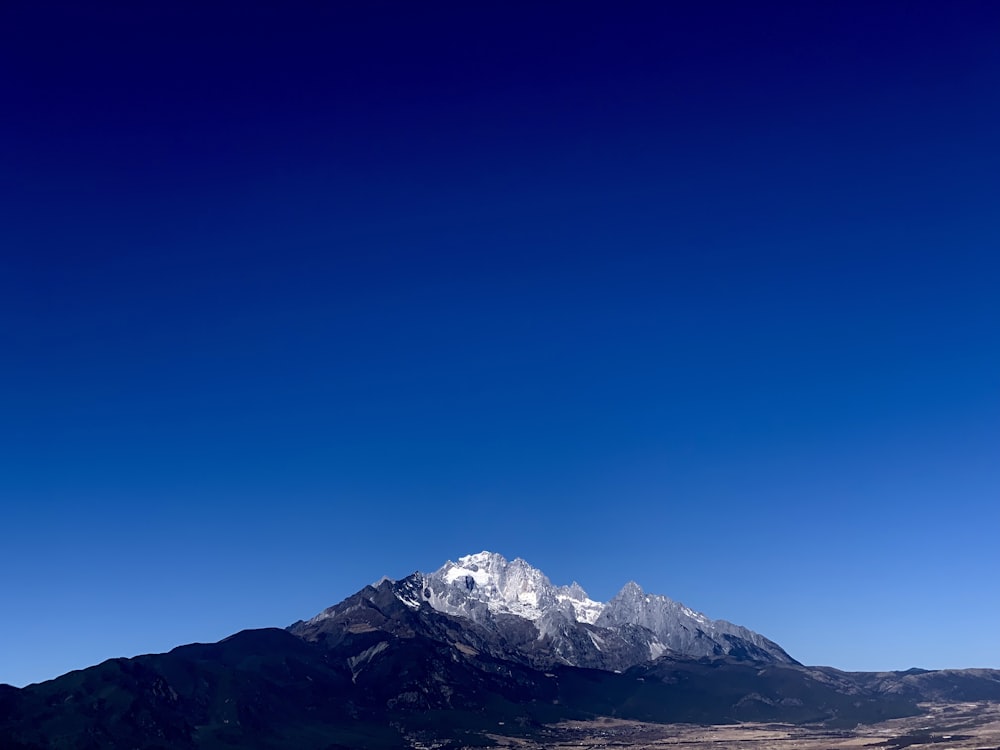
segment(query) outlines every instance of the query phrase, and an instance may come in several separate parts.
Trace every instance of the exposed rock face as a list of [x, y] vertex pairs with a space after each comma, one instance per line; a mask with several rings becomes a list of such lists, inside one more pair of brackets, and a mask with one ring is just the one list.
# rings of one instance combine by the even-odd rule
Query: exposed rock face
[[725, 656], [757, 661], [787, 663], [796, 663], [780, 646], [761, 635], [741, 626], [722, 620], [712, 620], [665, 596], [646, 594], [635, 582], [629, 582], [604, 608], [594, 624], [612, 629], [627, 625], [639, 626], [653, 633], [661, 647], [690, 656]]
[[[796, 664], [777, 644], [748, 629], [720, 620], [713, 620], [664, 596], [648, 595], [633, 581], [606, 605], [590, 598], [578, 583], [555, 587], [544, 573], [519, 558], [509, 561], [497, 553], [483, 552], [450, 561], [432, 574], [415, 573], [405, 579], [379, 583], [390, 587], [397, 599], [412, 610], [427, 609], [453, 616], [472, 625], [481, 649], [488, 640], [487, 652], [540, 668], [562, 665], [621, 671], [668, 654], [690, 657], [728, 657], [756, 662]], [[338, 616], [338, 606], [317, 615], [296, 632], [321, 632], [323, 620]]]

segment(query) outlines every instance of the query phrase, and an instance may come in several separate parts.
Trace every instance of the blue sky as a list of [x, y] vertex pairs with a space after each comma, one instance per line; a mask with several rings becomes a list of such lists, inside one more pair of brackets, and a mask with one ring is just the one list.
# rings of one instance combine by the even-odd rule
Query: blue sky
[[769, 635], [802, 662], [854, 669], [1000, 666], [997, 642], [1000, 500], [1000, 264], [998, 250], [1000, 11], [994, 3], [682, 4], [457, 4], [350, 3], [94, 9], [11, 2], [0, 17], [0, 423], [0, 681], [21, 685], [110, 658], [218, 639], [245, 627], [284, 626], [335, 602], [383, 575], [400, 577], [485, 548], [529, 560], [560, 584], [576, 579], [596, 598], [608, 599], [628, 580]]

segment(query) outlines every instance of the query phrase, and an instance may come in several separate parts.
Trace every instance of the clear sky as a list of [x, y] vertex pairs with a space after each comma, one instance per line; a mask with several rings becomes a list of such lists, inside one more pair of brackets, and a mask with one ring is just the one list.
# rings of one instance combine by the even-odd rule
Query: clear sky
[[218, 639], [245, 627], [284, 626], [336, 602], [383, 575], [399, 577], [484, 548], [527, 559], [560, 584], [578, 580], [594, 598], [608, 599], [627, 581], [767, 634], [801, 661], [850, 669], [1000, 666], [1000, 142], [1000, 5], [994, 2], [678, 3], [501, 2], [71, 3], [8, 0], [0, 8], [0, 682], [22, 685], [107, 659]]

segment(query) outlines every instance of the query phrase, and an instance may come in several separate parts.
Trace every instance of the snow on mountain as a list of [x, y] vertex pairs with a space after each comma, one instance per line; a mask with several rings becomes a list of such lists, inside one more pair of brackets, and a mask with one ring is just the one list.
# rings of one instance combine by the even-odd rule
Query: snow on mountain
[[654, 633], [667, 649], [692, 656], [732, 655], [757, 660], [795, 661], [774, 642], [746, 628], [721, 620], [713, 620], [665, 596], [648, 594], [635, 582], [629, 582], [603, 609], [595, 624], [604, 627], [614, 628], [626, 625], [638, 625]]
[[557, 599], [561, 602], [569, 602], [573, 609], [577, 621], [593, 625], [600, 615], [604, 607], [603, 603], [590, 599], [578, 583], [574, 582], [569, 586], [564, 586], [559, 588], [556, 593]]
[[[449, 561], [434, 573], [422, 574], [422, 598], [432, 609], [472, 620], [508, 637], [514, 624], [505, 624], [505, 617], [516, 617], [533, 623], [539, 641], [545, 641], [557, 661], [579, 665], [600, 666], [635, 663], [637, 653], [644, 659], [654, 659], [669, 651], [695, 657], [728, 655], [762, 661], [795, 662], [777, 644], [747, 629], [721, 620], [713, 620], [667, 597], [645, 593], [637, 583], [630, 582], [608, 604], [592, 600], [578, 583], [556, 587], [545, 574], [518, 557], [511, 561], [496, 553], [486, 551]], [[396, 595], [410, 607], [420, 606], [410, 588]], [[519, 628], [516, 640], [524, 640]]]
[[[375, 595], [364, 591], [383, 592], [422, 616], [438, 612], [472, 622], [478, 651], [488, 646], [494, 653], [512, 656], [535, 667], [559, 664], [618, 671], [664, 656], [704, 658], [727, 657], [758, 662], [797, 663], [780, 646], [761, 635], [727, 621], [711, 619], [665, 596], [649, 594], [632, 581], [606, 604], [591, 599], [578, 583], [556, 587], [545, 574], [519, 558], [509, 561], [497, 553], [483, 551], [448, 562], [434, 573], [415, 573], [399, 581], [386, 580], [357, 594], [365, 598]], [[323, 629], [326, 619], [352, 615], [338, 604], [304, 623], [303, 627]]]
[[435, 573], [426, 577], [431, 592], [430, 603], [435, 608], [450, 612], [470, 600], [485, 604], [488, 610], [497, 614], [511, 614], [535, 621], [557, 603], [554, 587], [545, 575], [519, 558], [509, 562], [498, 554], [489, 552], [460, 557], [457, 562], [448, 562]]
[[592, 624], [600, 614], [604, 605], [589, 598], [584, 590], [576, 583], [558, 588], [540, 571], [519, 558], [509, 561], [497, 553], [485, 552], [460, 557], [457, 562], [449, 561], [437, 571], [425, 576], [425, 592], [429, 592], [428, 603], [436, 609], [453, 614], [472, 616], [484, 605], [492, 614], [510, 614], [534, 621], [541, 619], [548, 612], [568, 603], [574, 620]]

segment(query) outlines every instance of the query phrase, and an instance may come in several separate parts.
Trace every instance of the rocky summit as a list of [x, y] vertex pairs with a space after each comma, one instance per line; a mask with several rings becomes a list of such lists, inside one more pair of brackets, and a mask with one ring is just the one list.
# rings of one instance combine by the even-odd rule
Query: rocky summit
[[[561, 665], [620, 671], [667, 654], [688, 657], [730, 657], [783, 664], [797, 664], [778, 644], [746, 628], [721, 620], [713, 620], [663, 595], [649, 595], [631, 581], [607, 604], [592, 600], [578, 583], [555, 587], [545, 574], [520, 558], [509, 561], [497, 553], [485, 551], [448, 562], [434, 573], [416, 573], [399, 581], [386, 581], [398, 599], [412, 609], [425, 607], [474, 623], [503, 655], [540, 668]], [[338, 607], [331, 607], [305, 623], [294, 626], [292, 631], [305, 637], [323, 631], [323, 622], [337, 614]]]

